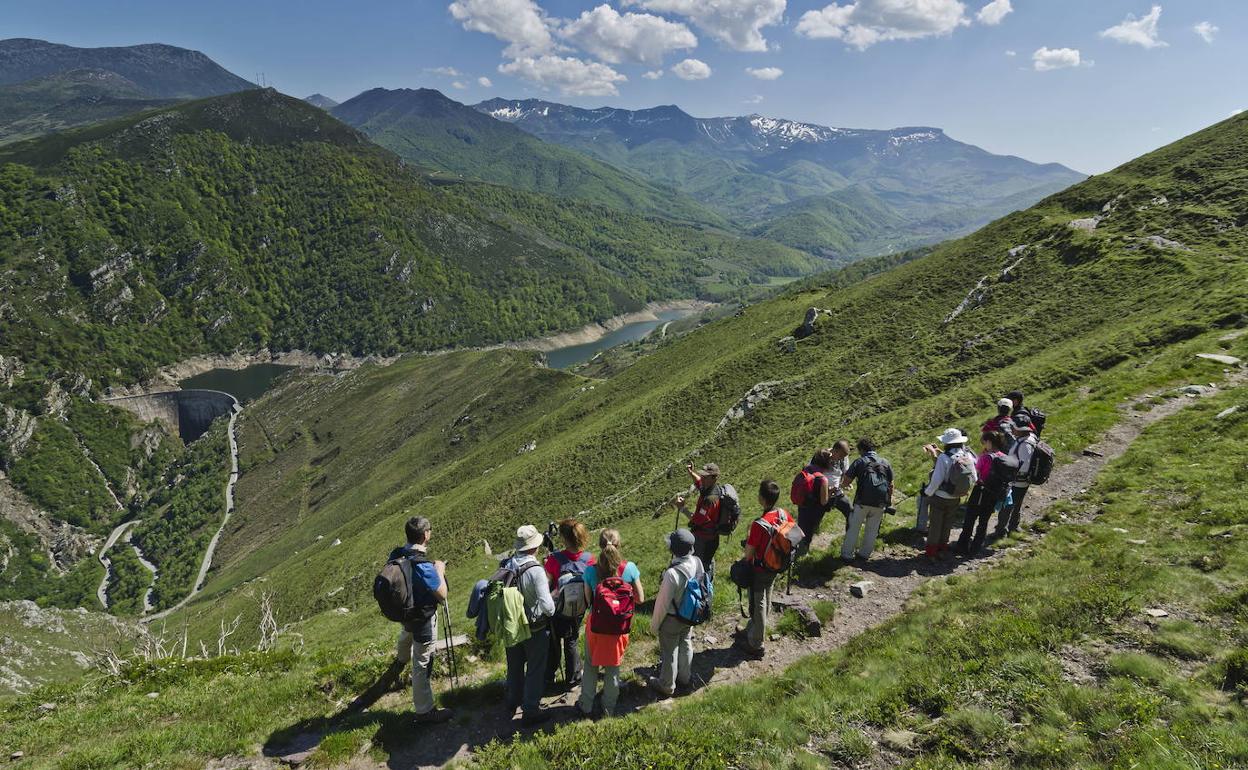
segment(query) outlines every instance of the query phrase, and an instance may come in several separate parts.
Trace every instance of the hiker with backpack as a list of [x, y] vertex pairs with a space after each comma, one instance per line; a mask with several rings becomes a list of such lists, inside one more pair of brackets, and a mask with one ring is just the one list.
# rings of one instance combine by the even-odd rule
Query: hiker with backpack
[[852, 558], [869, 559], [873, 551], [884, 513], [891, 509], [894, 490], [893, 471], [889, 462], [877, 454], [874, 440], [863, 436], [857, 443], [859, 456], [844, 473], [841, 483], [842, 490], [851, 484], [855, 484], [854, 506], [848, 521], [840, 557], [847, 562]]
[[1018, 476], [1010, 485], [1011, 504], [999, 514], [995, 535], [999, 538], [1015, 532], [1020, 526], [1023, 503], [1029, 488], [1034, 484], [1042, 484], [1047, 481], [1054, 462], [1054, 453], [1049, 445], [1039, 440], [1035, 432], [1030, 415], [1023, 413], [1014, 417], [1014, 432], [1017, 438], [1009, 453], [1018, 463]]
[[966, 556], [978, 553], [983, 547], [986, 539], [988, 522], [997, 506], [1008, 495], [1010, 484], [1018, 477], [1018, 461], [1007, 453], [1008, 445], [1006, 436], [997, 430], [982, 435], [982, 451], [976, 462], [977, 481], [968, 500], [962, 528], [956, 549], [959, 554]]
[[1013, 414], [1014, 408], [1013, 402], [1008, 398], [1002, 398], [997, 403], [997, 415], [986, 421], [981, 428], [981, 436], [986, 436], [991, 433], [997, 432], [1002, 433], [1008, 444], [1012, 441]]
[[534, 556], [543, 543], [543, 535], [533, 525], [523, 525], [517, 529], [514, 544], [514, 555], [502, 565], [488, 590], [492, 596], [487, 600], [491, 631], [500, 635], [506, 648], [506, 703], [509, 714], [514, 714], [516, 708], [523, 708], [522, 725], [527, 726], [541, 724], [549, 719], [549, 714], [541, 709], [541, 700], [545, 685], [546, 663], [550, 650], [550, 618], [556, 613], [547, 575]]
[[928, 499], [929, 526], [924, 555], [930, 560], [934, 560], [947, 552], [952, 525], [962, 499], [971, 492], [977, 480], [974, 455], [966, 449], [967, 437], [957, 428], [949, 428], [938, 439], [939, 447], [930, 443], [923, 448], [934, 460], [933, 474], [924, 492]]
[[689, 529], [680, 528], [668, 535], [666, 540], [672, 559], [662, 575], [651, 618], [651, 631], [657, 637], [659, 645], [660, 669], [658, 677], [649, 679], [648, 685], [661, 698], [674, 696], [677, 685], [688, 686], [692, 680], [693, 626], [708, 619], [712, 591], [711, 576], [694, 552], [696, 537]]
[[1020, 390], [1013, 390], [1004, 397], [1011, 402], [1012, 407], [1011, 416], [1016, 420], [1021, 415], [1026, 416], [1030, 421], [1033, 432], [1038, 439], [1042, 434], [1048, 417], [1043, 411], [1030, 407], [1024, 406], [1024, 393]]
[[395, 548], [388, 557], [387, 564], [374, 582], [374, 592], [384, 615], [402, 623], [396, 645], [396, 664], [411, 662], [412, 697], [416, 724], [432, 724], [445, 722], [452, 717], [451, 709], [436, 708], [430, 679], [437, 635], [437, 611], [448, 595], [444, 562], [428, 560], [427, 551], [432, 532], [430, 520], [416, 515], [405, 523], [406, 544]]
[[698, 500], [692, 513], [686, 512], [686, 497], [678, 496], [674, 501], [676, 508], [687, 516], [689, 527], [695, 538], [693, 554], [700, 559], [707, 572], [714, 574], [714, 558], [719, 547], [721, 535], [731, 534], [737, 525], [740, 509], [736, 491], [732, 486], [719, 483], [720, 469], [716, 463], [707, 463], [698, 471], [690, 462], [685, 468], [693, 480], [698, 493]]
[[749, 621], [743, 634], [737, 637], [734, 646], [744, 651], [747, 656], [757, 659], [763, 658], [766, 631], [770, 610], [772, 588], [777, 576], [791, 568], [799, 543], [803, 542], [803, 533], [789, 513], [777, 505], [781, 489], [775, 481], [764, 480], [759, 486], [758, 501], [764, 513], [751, 524], [744, 548], [742, 560], [750, 565], [752, 574], [749, 589]]
[[581, 666], [579, 644], [579, 632], [589, 605], [585, 593], [584, 573], [594, 562], [593, 556], [585, 549], [589, 541], [589, 534], [584, 524], [570, 517], [558, 523], [558, 532], [563, 548], [550, 554], [544, 564], [556, 610], [551, 621], [551, 647], [546, 670], [546, 682], [548, 686], [553, 684], [562, 659], [564, 663], [564, 680], [569, 689], [581, 681]]
[[578, 709], [585, 716], [592, 715], [600, 668], [603, 677], [602, 713], [607, 716], [614, 715], [619, 693], [619, 668], [630, 641], [631, 623], [637, 606], [645, 601], [639, 570], [633, 562], [625, 560], [621, 554], [619, 531], [605, 528], [599, 539], [600, 550], [596, 562], [585, 570], [583, 589], [590, 610], [587, 614], [584, 665]]
[[847, 518], [852, 512], [852, 504], [840, 488], [840, 481], [848, 465], [848, 442], [838, 441], [832, 448], [817, 450], [810, 463], [795, 476], [790, 489], [790, 500], [797, 508], [797, 523], [804, 534], [797, 556], [806, 555], [826, 513], [835, 507]]

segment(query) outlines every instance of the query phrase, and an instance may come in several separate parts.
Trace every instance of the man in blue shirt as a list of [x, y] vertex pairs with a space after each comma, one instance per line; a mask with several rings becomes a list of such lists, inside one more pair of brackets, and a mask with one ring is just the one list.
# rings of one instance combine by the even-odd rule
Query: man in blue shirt
[[[404, 623], [396, 644], [396, 661], [401, 662], [412, 661], [412, 694], [416, 724], [430, 724], [447, 722], [453, 715], [450, 709], [435, 708], [430, 676], [436, 641], [436, 612], [431, 618]], [[419, 564], [428, 564], [427, 549], [431, 536], [431, 524], [428, 518], [417, 516], [409, 519], [405, 525], [407, 544], [392, 550], [388, 560], [404, 558], [413, 559]], [[432, 565], [440, 581], [438, 588], [431, 593], [438, 602], [444, 602], [448, 594], [445, 576], [445, 564], [441, 561], [432, 561]]]

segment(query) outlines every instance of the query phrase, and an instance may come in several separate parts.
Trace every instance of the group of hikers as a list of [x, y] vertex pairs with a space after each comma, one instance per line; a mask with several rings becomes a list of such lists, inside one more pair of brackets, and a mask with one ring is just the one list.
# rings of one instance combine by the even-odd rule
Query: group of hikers
[[[620, 667], [629, 645], [632, 619], [646, 596], [638, 566], [624, 558], [619, 531], [605, 528], [599, 535], [597, 555], [589, 552], [590, 535], [584, 523], [572, 518], [550, 525], [545, 533], [529, 523], [517, 529], [511, 556], [501, 561], [496, 574], [474, 585], [466, 614], [475, 621], [478, 640], [497, 639], [506, 655], [505, 705], [511, 715], [521, 708], [525, 727], [550, 719], [540, 702], [562, 671], [565, 688], [581, 687], [576, 707], [584, 716], [615, 714], [620, 691]], [[733, 648], [749, 659], [763, 658], [774, 583], [807, 554], [827, 512], [836, 508], [846, 524], [840, 555], [847, 562], [871, 558], [884, 514], [895, 513], [893, 468], [866, 436], [856, 442], [857, 457], [850, 461], [851, 445], [843, 439], [817, 452], [795, 476], [788, 491], [797, 516], [780, 507], [781, 485], [770, 479], [760, 482], [757, 501], [762, 513], [751, 521], [729, 576], [741, 595], [748, 594], [748, 623], [734, 635]], [[923, 555], [933, 561], [974, 555], [985, 547], [991, 515], [997, 512], [996, 537], [1018, 530], [1027, 489], [1048, 480], [1054, 453], [1040, 438], [1046, 414], [1023, 405], [1023, 393], [1014, 390], [998, 402], [998, 414], [980, 428], [980, 453], [975, 454], [964, 431], [951, 427], [923, 449], [933, 460], [931, 473], [919, 494], [916, 530], [924, 536]], [[719, 466], [710, 462], [701, 467], [686, 466], [697, 499], [690, 510], [686, 494], [670, 501], [687, 523], [665, 536], [671, 559], [660, 575], [649, 627], [658, 644], [658, 671], [647, 686], [663, 699], [691, 686], [694, 628], [709, 620], [715, 587], [715, 560], [722, 539], [737, 530], [741, 507], [735, 487], [722, 482]], [[406, 544], [394, 550], [373, 586], [382, 613], [401, 624], [395, 664], [411, 661], [412, 695], [417, 724], [444, 722], [452, 716], [450, 709], [436, 707], [430, 682], [440, 607], [449, 627], [445, 565], [427, 556], [433, 530], [428, 519], [417, 516], [406, 522]], [[960, 540], [950, 549], [951, 527], [961, 511], [963, 517]], [[601, 712], [594, 711], [601, 679]]]

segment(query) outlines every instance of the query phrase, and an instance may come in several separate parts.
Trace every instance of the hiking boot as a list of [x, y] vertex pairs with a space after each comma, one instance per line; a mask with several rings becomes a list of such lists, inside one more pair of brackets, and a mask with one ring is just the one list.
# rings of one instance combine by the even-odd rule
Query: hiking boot
[[527, 713], [522, 717], [521, 724], [524, 727], [530, 727], [540, 725], [548, 722], [551, 718], [551, 714], [545, 710], [538, 710], [540, 711]]
[[420, 725], [442, 724], [453, 718], [453, 710], [445, 708], [435, 708], [428, 712], [416, 715], [413, 720], [415, 724]]
[[667, 699], [673, 697], [674, 691], [665, 690], [657, 678], [652, 677], [647, 680], [647, 687], [657, 696], [661, 699]]
[[764, 655], [764, 648], [754, 648], [750, 646], [743, 636], [734, 642], [733, 648], [747, 658], [755, 660], [761, 660]]

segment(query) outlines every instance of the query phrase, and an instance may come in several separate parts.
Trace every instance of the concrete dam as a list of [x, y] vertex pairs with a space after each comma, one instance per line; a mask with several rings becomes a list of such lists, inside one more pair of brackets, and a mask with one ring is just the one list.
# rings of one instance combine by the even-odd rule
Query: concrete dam
[[233, 413], [238, 405], [237, 399], [231, 394], [213, 390], [194, 389], [190, 390], [179, 390], [108, 399], [104, 402], [133, 413], [145, 422], [160, 421], [177, 433], [183, 441], [188, 443], [202, 436], [217, 417]]

